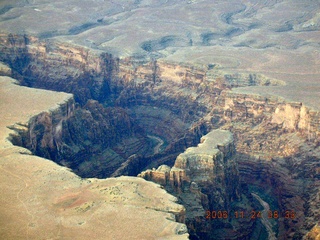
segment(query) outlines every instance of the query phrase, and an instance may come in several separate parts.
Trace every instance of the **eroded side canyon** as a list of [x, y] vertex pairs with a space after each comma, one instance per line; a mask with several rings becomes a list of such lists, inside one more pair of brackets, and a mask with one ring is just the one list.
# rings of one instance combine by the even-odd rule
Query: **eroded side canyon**
[[[282, 217], [276, 221], [276, 230], [278, 239], [300, 239], [319, 222], [320, 134], [320, 113], [299, 103], [286, 102], [279, 98], [237, 93], [230, 89], [243, 86], [262, 85], [280, 85], [285, 83], [258, 74], [217, 76], [215, 66], [193, 66], [150, 59], [125, 58], [119, 59], [105, 53], [53, 41], [41, 41], [34, 37], [2, 34], [0, 40], [0, 59], [12, 68], [12, 76], [25, 86], [74, 93], [74, 99], [63, 108], [64, 115], [50, 116], [46, 113], [42, 113], [31, 119], [28, 125], [23, 128], [13, 127], [20, 134], [12, 136], [12, 143], [29, 148], [34, 154], [51, 159], [60, 164], [72, 168], [78, 175], [88, 177], [106, 177], [124, 175], [136, 175], [144, 170], [165, 164], [171, 167], [144, 172], [145, 178], [157, 181], [157, 173], [179, 175], [183, 179], [163, 179], [159, 182], [170, 192], [177, 195], [181, 202], [188, 205], [186, 215], [190, 234], [194, 237], [208, 236], [216, 230], [213, 239], [254, 237], [258, 230], [258, 221], [236, 220], [207, 221], [204, 214], [207, 209], [246, 209], [255, 208], [255, 203], [249, 192], [256, 191], [272, 205], [273, 210], [295, 211], [294, 219]], [[197, 167], [199, 162], [183, 164], [183, 152], [188, 148], [198, 144], [202, 136], [217, 128], [230, 131], [234, 138], [222, 153], [220, 169], [201, 162], [204, 176], [198, 173], [192, 174], [192, 169]], [[157, 137], [163, 142], [162, 147], [157, 149], [158, 144]], [[175, 169], [189, 169], [189, 173]], [[191, 197], [197, 200], [190, 204]], [[219, 203], [219, 195], [224, 200]], [[216, 170], [215, 176], [209, 176]]]

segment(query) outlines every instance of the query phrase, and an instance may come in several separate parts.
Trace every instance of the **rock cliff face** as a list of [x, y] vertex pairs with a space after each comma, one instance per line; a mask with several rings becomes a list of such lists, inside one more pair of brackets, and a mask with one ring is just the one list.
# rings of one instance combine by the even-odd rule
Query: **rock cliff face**
[[50, 159], [64, 166], [71, 168], [79, 175], [85, 177], [95, 176], [103, 178], [112, 174], [133, 154], [139, 154], [144, 155], [148, 154], [150, 142], [143, 129], [135, 125], [127, 113], [122, 108], [104, 108], [97, 102], [92, 100], [87, 102], [82, 108], [75, 108], [74, 100], [70, 100], [67, 106], [62, 107], [62, 110], [57, 113], [43, 113], [31, 119], [26, 129], [21, 130], [15, 129], [21, 135], [13, 137], [12, 141], [17, 145], [26, 147], [32, 151], [36, 155]]
[[[220, 130], [214, 130], [201, 138], [201, 143], [196, 147], [190, 147], [183, 153], [178, 156], [173, 167], [170, 170], [170, 167], [165, 165], [160, 166], [156, 171], [152, 170], [148, 170], [140, 174], [141, 177], [166, 185], [178, 193], [182, 191], [186, 188], [190, 187], [191, 182], [195, 182], [198, 186], [205, 185], [214, 185], [224, 191], [222, 199], [238, 199], [238, 180], [235, 178], [239, 177], [237, 171], [237, 166], [231, 167], [234, 163], [231, 158], [235, 150], [233, 144], [233, 140], [232, 136], [228, 131]], [[232, 169], [234, 173], [234, 179], [232, 186], [227, 186], [226, 184], [228, 172], [225, 167]], [[235, 189], [228, 189], [228, 187], [232, 187]], [[226, 192], [231, 196], [227, 197]], [[224, 202], [223, 204], [219, 207], [224, 207]]]
[[231, 225], [228, 221], [230, 217], [211, 219], [211, 212], [222, 212], [226, 211], [230, 213], [235, 209], [235, 204], [240, 202], [241, 198], [239, 175], [238, 166], [234, 159], [235, 149], [232, 135], [229, 131], [221, 130], [214, 130], [201, 138], [201, 143], [196, 147], [190, 147], [183, 153], [178, 156], [173, 167], [162, 165], [156, 170], [149, 170], [142, 172], [139, 176], [143, 178], [163, 185], [167, 191], [175, 195], [186, 208], [186, 222], [193, 239], [221, 239], [240, 238], [252, 234], [248, 229], [253, 228], [251, 224], [244, 226], [242, 224], [241, 229], [234, 227], [232, 231], [229, 229]]
[[[235, 165], [225, 166], [228, 171], [220, 169], [221, 182], [216, 199], [213, 193], [203, 192], [197, 188], [217, 189], [217, 185], [204, 187], [210, 181], [219, 181], [211, 175], [212, 168], [219, 169], [219, 164], [204, 165], [203, 169], [194, 169], [186, 170], [189, 163], [180, 153], [189, 147], [197, 145], [201, 137], [213, 129], [220, 128], [231, 131], [234, 137], [234, 144], [237, 151], [230, 159], [238, 164], [239, 178], [247, 207], [254, 201], [246, 193], [258, 189], [275, 203], [275, 207], [282, 211], [291, 210], [297, 214], [295, 219], [278, 219], [278, 239], [301, 238], [314, 226], [319, 216], [319, 159], [320, 119], [319, 112], [308, 108], [300, 103], [287, 102], [279, 98], [240, 93], [236, 89], [229, 91], [233, 87], [252, 85], [283, 85], [284, 83], [275, 79], [268, 79], [260, 75], [233, 75], [221, 73], [212, 65], [196, 66], [152, 59], [127, 58], [117, 59], [111, 55], [60, 42], [44, 41], [28, 36], [7, 35], [1, 34], [0, 39], [0, 59], [12, 68], [12, 74], [24, 85], [74, 93], [78, 106], [69, 108], [64, 117], [54, 121], [44, 114], [35, 118], [29, 128], [31, 133], [15, 139], [16, 143], [29, 146], [32, 150], [57, 159], [60, 163], [71, 167], [76, 164], [75, 171], [82, 172], [86, 175], [104, 176], [103, 171], [114, 176], [125, 174], [133, 175], [146, 168], [158, 167], [164, 164], [174, 166], [170, 171], [167, 166], [151, 172], [152, 177], [145, 173], [146, 178], [151, 178], [163, 184], [169, 182], [173, 192], [186, 192], [197, 200], [194, 209], [204, 209], [204, 206], [220, 206], [238, 198], [238, 188], [236, 183], [230, 197], [225, 191], [235, 183], [228, 178], [236, 175], [232, 170]], [[214, 230], [215, 224], [234, 227], [241, 230], [240, 225], [254, 226], [239, 220], [227, 224], [216, 221], [206, 222], [202, 225], [204, 234]], [[84, 152], [92, 153], [88, 162], [78, 158]], [[200, 173], [206, 182], [196, 182], [195, 172]], [[151, 142], [158, 138], [164, 142], [163, 146], [154, 150], [158, 143]], [[191, 220], [188, 228], [195, 234], [201, 231], [197, 226], [192, 229]], [[69, 162], [63, 157], [70, 154], [75, 157]], [[188, 212], [195, 214], [191, 207], [186, 207]], [[64, 150], [54, 157], [58, 148]], [[229, 238], [236, 238], [237, 231]], [[214, 161], [223, 161], [221, 156]], [[201, 165], [202, 160], [198, 159], [196, 163]], [[74, 136], [80, 136], [82, 140], [77, 140]], [[105, 158], [111, 163], [106, 165]], [[105, 139], [100, 136], [111, 136]], [[243, 230], [242, 234], [250, 233]], [[105, 166], [111, 166], [106, 171]], [[184, 190], [185, 183], [188, 190]]]
[[111, 77], [115, 60], [109, 55], [90, 51], [91, 50], [85, 48], [51, 41], [41, 41], [35, 37], [12, 35], [5, 35], [1, 34], [1, 59], [12, 67], [14, 77], [20, 80], [23, 85], [40, 88], [44, 88], [58, 91], [73, 92], [75, 99], [78, 103], [85, 104], [88, 99], [98, 99], [102, 97], [107, 97], [109, 92], [109, 88], [106, 81]]
[[[241, 94], [228, 94], [224, 104], [225, 110], [225, 118], [228, 122], [223, 128], [229, 129], [234, 133], [238, 155], [237, 157], [241, 176], [241, 181], [258, 186], [266, 192], [271, 191], [267, 195], [275, 197], [278, 202], [278, 208], [295, 211], [295, 219], [279, 219], [279, 239], [294, 238], [301, 238], [306, 232], [302, 229], [308, 229], [314, 224], [314, 220], [310, 221], [310, 214], [314, 216], [318, 214], [319, 201], [316, 199], [319, 193], [319, 179], [319, 113], [306, 108], [303, 104], [291, 103], [287, 103], [275, 98], [263, 98], [259, 96], [253, 96]], [[297, 228], [302, 230], [296, 232]]]

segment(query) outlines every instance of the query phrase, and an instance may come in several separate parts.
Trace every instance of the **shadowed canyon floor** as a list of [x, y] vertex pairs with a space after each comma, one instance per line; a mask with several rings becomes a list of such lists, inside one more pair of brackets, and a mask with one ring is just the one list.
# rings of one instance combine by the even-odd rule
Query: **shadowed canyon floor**
[[[1, 185], [0, 236], [6, 239], [33, 239], [38, 238], [71, 239], [186, 239], [189, 231], [190, 239], [266, 239], [275, 235], [277, 239], [318, 239], [320, 211], [320, 51], [320, 18], [318, 1], [213, 1], [201, 0], [179, 1], [174, 0], [108, 1], [93, 0], [89, 1], [17, 1], [0, 1], [0, 74], [15, 78], [18, 87], [9, 77], [1, 77], [0, 95], [1, 133], [0, 156]], [[207, 219], [207, 211], [226, 211], [230, 214], [259, 210], [263, 217], [255, 220], [248, 218]], [[280, 218], [266, 220], [267, 208], [282, 214]], [[158, 185], [133, 176], [142, 177]]]

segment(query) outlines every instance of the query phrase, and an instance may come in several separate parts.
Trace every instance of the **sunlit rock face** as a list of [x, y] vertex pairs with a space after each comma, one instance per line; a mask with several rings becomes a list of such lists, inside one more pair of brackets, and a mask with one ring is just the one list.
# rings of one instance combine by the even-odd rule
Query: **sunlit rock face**
[[213, 130], [201, 138], [201, 142], [195, 147], [191, 147], [187, 149], [177, 157], [173, 167], [171, 168], [165, 165], [160, 166], [158, 169], [144, 171], [139, 176], [162, 185], [170, 192], [179, 198], [181, 202], [186, 208], [186, 222], [192, 237], [192, 238], [221, 239], [239, 237], [252, 234], [249, 229], [253, 227], [250, 223], [241, 226], [241, 231], [235, 227], [231, 232], [226, 220], [216, 219], [213, 220], [206, 217], [207, 212], [215, 211], [229, 211], [235, 208], [235, 202], [241, 203], [242, 194], [240, 188], [239, 173], [237, 164], [234, 158], [235, 150], [232, 134], [228, 131], [224, 130]]

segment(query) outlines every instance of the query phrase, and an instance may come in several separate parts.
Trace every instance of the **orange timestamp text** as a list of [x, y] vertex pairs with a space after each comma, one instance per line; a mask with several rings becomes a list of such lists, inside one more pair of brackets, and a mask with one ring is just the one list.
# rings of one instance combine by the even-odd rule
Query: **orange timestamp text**
[[257, 219], [261, 218], [276, 219], [282, 218], [289, 219], [295, 219], [296, 215], [295, 211], [290, 210], [282, 211], [274, 210], [273, 212], [272, 210], [266, 211], [257, 211], [253, 210], [249, 212], [241, 211], [236, 211], [216, 210], [207, 210], [205, 213], [205, 218], [208, 219], [225, 219], [232, 218], [239, 219], [244, 218]]

